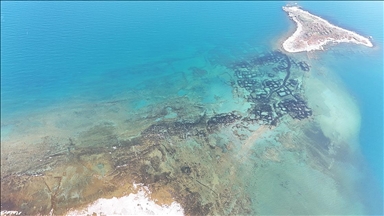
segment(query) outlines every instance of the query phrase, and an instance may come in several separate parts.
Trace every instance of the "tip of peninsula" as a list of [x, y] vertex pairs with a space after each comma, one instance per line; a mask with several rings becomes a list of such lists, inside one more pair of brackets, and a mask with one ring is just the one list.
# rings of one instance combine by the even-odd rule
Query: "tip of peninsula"
[[295, 22], [297, 26], [296, 30], [289, 38], [284, 41], [282, 45], [284, 49], [288, 52], [298, 52], [320, 50], [324, 50], [324, 45], [342, 43], [342, 42], [360, 44], [364, 45], [368, 47], [373, 47], [373, 45], [369, 39], [358, 34], [352, 31], [350, 31], [334, 25], [325, 20], [306, 11], [301, 9], [299, 6], [295, 5], [293, 6], [283, 6], [283, 10], [288, 13], [289, 17]]

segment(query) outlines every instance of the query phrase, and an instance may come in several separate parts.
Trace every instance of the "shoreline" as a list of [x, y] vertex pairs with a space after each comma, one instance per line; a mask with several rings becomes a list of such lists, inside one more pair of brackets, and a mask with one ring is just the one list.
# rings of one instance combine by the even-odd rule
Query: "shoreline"
[[96, 213], [108, 215], [184, 215], [184, 210], [180, 204], [175, 201], [168, 205], [166, 204], [160, 204], [156, 203], [157, 199], [153, 200], [151, 197], [151, 192], [148, 187], [143, 184], [137, 184], [133, 183], [133, 186], [136, 190], [139, 185], [139, 190], [135, 193], [131, 193], [128, 195], [120, 197], [106, 198], [100, 198], [85, 207], [77, 209], [71, 209], [65, 214], [69, 216], [82, 215], [91, 215]]
[[307, 52], [318, 50], [324, 50], [324, 46], [329, 44], [348, 43], [352, 43], [364, 45], [368, 47], [373, 47], [372, 43], [369, 39], [362, 36], [352, 31], [350, 31], [334, 25], [322, 18], [309, 13], [309, 12], [301, 9], [297, 6], [283, 6], [283, 10], [288, 13], [288, 15], [296, 24], [296, 29], [294, 33], [290, 36], [283, 42], [282, 46], [284, 50], [291, 53], [300, 52], [306, 51]]

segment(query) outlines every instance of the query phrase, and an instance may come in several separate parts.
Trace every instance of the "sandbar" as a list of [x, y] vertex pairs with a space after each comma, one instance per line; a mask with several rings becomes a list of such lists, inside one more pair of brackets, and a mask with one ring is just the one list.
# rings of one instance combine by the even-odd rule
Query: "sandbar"
[[287, 52], [291, 52], [293, 53], [298, 52], [318, 50], [324, 50], [323, 46], [329, 44], [335, 43], [335, 44], [344, 42], [349, 43], [361, 44], [369, 47], [373, 47], [373, 45], [369, 39], [358, 34], [352, 31], [346, 30], [334, 25], [323, 19], [308, 12], [303, 10], [297, 6], [284, 6], [283, 10], [288, 13], [289, 17], [295, 22], [297, 26], [296, 30], [288, 39], [283, 42], [283, 47]]

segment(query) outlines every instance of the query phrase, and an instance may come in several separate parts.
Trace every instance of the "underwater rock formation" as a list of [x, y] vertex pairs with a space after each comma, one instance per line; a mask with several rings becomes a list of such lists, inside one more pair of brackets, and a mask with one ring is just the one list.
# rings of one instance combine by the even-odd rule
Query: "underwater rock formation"
[[[36, 149], [29, 150], [33, 158], [16, 160], [20, 164], [6, 162], [1, 174], [1, 204], [3, 209], [19, 211], [26, 215], [49, 214], [62, 215], [71, 208], [78, 209], [85, 206], [101, 197], [121, 197], [134, 192], [133, 183], [142, 183], [152, 192], [150, 196], [160, 204], [170, 204], [174, 199], [182, 206], [186, 215], [246, 215], [255, 214], [251, 207], [252, 202], [246, 188], [238, 179], [237, 167], [242, 163], [228, 153], [239, 143], [248, 143], [260, 136], [259, 132], [251, 136], [252, 130], [248, 127], [263, 125], [260, 129], [278, 125], [284, 116], [300, 120], [310, 117], [312, 113], [302, 96], [301, 82], [304, 72], [309, 68], [305, 62], [297, 63], [282, 52], [275, 51], [236, 62], [227, 67], [234, 73], [229, 85], [244, 92], [242, 100], [252, 105], [245, 113], [235, 110], [223, 113], [210, 113], [204, 110], [192, 111], [199, 113], [192, 118], [180, 113], [190, 113], [195, 104], [186, 104], [177, 108], [169, 104], [164, 104], [151, 115], [144, 117], [149, 123], [137, 134], [128, 138], [116, 133], [114, 124], [108, 123], [97, 125], [79, 133], [75, 136], [65, 140], [56, 140], [49, 137], [36, 144]], [[167, 119], [159, 117], [167, 115], [167, 106], [178, 112], [176, 118]], [[196, 76], [206, 75], [205, 70], [192, 67], [191, 69]], [[138, 120], [130, 120], [129, 124], [135, 124], [144, 120], [139, 118]]]
[[260, 124], [275, 125], [279, 118], [288, 113], [292, 118], [301, 119], [307, 118], [312, 115], [311, 109], [306, 106], [306, 102], [298, 95], [301, 95], [299, 81], [302, 78], [296, 74], [291, 78], [291, 70], [295, 70], [299, 69], [303, 71], [309, 71], [309, 65], [305, 62], [296, 62], [284, 54], [278, 51], [274, 51], [258, 57], [254, 57], [244, 61], [236, 62], [229, 67], [233, 70], [237, 80], [236, 84], [240, 88], [244, 89], [248, 94], [247, 100], [253, 103], [253, 107], [249, 112], [249, 119], [256, 120]]

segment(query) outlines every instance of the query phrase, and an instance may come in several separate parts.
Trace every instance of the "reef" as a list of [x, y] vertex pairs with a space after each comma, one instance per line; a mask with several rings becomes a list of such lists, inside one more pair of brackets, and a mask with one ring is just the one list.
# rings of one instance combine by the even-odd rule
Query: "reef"
[[[235, 73], [237, 87], [244, 90], [247, 97], [247, 101], [252, 103], [253, 107], [248, 112], [247, 120], [255, 121], [259, 124], [276, 125], [281, 117], [288, 113], [293, 119], [304, 119], [310, 117], [312, 113], [311, 109], [307, 106], [305, 101], [302, 97], [301, 80], [302, 74], [296, 70], [307, 72], [311, 69], [306, 62], [296, 62], [286, 55], [278, 51], [275, 51], [264, 55], [255, 57], [242, 61], [234, 63], [228, 67]], [[294, 75], [291, 70], [295, 71]]]
[[[153, 199], [162, 204], [174, 199], [183, 207], [186, 215], [245, 215], [256, 214], [251, 207], [252, 202], [244, 186], [237, 180], [239, 173], [237, 169], [240, 162], [227, 152], [234, 147], [236, 140], [242, 140], [253, 131], [248, 125], [258, 126], [263, 125], [270, 127], [278, 125], [284, 117], [302, 120], [310, 117], [313, 113], [306, 103], [302, 93], [302, 77], [311, 68], [304, 62], [297, 62], [288, 56], [278, 51], [231, 62], [227, 67], [233, 76], [230, 85], [239, 98], [252, 105], [245, 113], [234, 110], [227, 113], [209, 113], [204, 109], [192, 118], [184, 118], [179, 112], [176, 119], [164, 119], [166, 109], [188, 113], [195, 104], [184, 104], [183, 108], [167, 104], [158, 104], [164, 108], [153, 115], [147, 115], [148, 124], [135, 136], [124, 138], [114, 132], [117, 128], [111, 123], [99, 124], [63, 141], [48, 137], [37, 144], [29, 147], [27, 154], [33, 156], [27, 160], [12, 158], [2, 159], [1, 191], [1, 208], [10, 211], [14, 210], [26, 215], [49, 214], [62, 215], [72, 208], [78, 209], [102, 197], [120, 197], [135, 191], [132, 187], [132, 183], [141, 183], [149, 187]], [[202, 69], [191, 67], [192, 73], [197, 76], [208, 73]], [[216, 134], [226, 134], [228, 141]], [[135, 121], [131, 119], [130, 124], [144, 121], [140, 119]]]
[[[101, 197], [119, 197], [135, 191], [132, 187], [132, 183], [139, 182], [147, 186], [151, 192], [150, 196], [161, 204], [167, 203], [167, 200], [175, 200], [183, 206], [185, 215], [232, 214], [251, 214], [250, 200], [241, 186], [234, 187], [232, 179], [236, 177], [227, 173], [225, 167], [233, 166], [236, 162], [217, 145], [215, 135], [223, 127], [233, 127], [240, 119], [240, 115], [234, 112], [226, 114], [219, 114], [209, 117], [205, 113], [191, 120], [163, 121], [151, 124], [137, 136], [129, 139], [125, 139], [114, 136], [112, 130], [107, 129], [111, 125], [105, 124], [92, 128], [82, 134], [102, 134], [110, 139], [109, 143], [105, 143], [101, 146], [89, 146], [82, 137], [75, 137], [57, 142], [49, 139], [45, 140], [45, 144], [57, 146], [49, 151], [37, 149], [33, 159], [29, 161], [29, 165], [16, 172], [2, 170], [1, 183], [1, 201], [2, 209], [19, 211], [23, 215], [51, 214], [56, 215], [63, 215], [70, 209], [83, 207]], [[194, 154], [190, 154], [190, 149], [186, 147], [190, 141], [198, 147], [194, 149]], [[229, 180], [215, 183], [217, 176]], [[215, 159], [207, 165], [209, 158]]]

